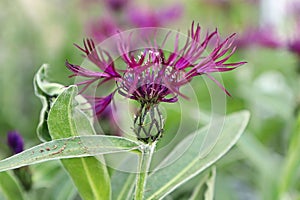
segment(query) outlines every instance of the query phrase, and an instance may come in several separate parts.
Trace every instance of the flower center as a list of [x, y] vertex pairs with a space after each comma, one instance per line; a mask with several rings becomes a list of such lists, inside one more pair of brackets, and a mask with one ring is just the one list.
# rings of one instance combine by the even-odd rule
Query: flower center
[[155, 64], [150, 66], [141, 66], [141, 69], [132, 69], [125, 73], [123, 77], [123, 80], [120, 85], [120, 94], [129, 98], [139, 101], [140, 103], [144, 103], [148, 104], [149, 103], [156, 104], [160, 102], [163, 98], [172, 93], [171, 89], [167, 86], [174, 81], [169, 79], [172, 77], [169, 77], [167, 68], [160, 65]]
[[[182, 76], [183, 72], [174, 68], [174, 67], [164, 65], [163, 56], [161, 53], [150, 50], [148, 52], [148, 59], [142, 63], [138, 66], [129, 69], [125, 72], [121, 82], [119, 86], [119, 93], [124, 96], [138, 101], [142, 104], [157, 104], [162, 101], [164, 101], [165, 97], [169, 95], [173, 96], [173, 97], [177, 95], [175, 91], [179, 88], [177, 84]], [[141, 59], [141, 57], [138, 58]]]

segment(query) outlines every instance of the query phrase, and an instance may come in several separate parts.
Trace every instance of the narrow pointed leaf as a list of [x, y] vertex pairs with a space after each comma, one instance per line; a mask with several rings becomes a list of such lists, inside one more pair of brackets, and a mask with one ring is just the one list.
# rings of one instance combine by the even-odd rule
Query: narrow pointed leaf
[[48, 142], [43, 143], [26, 150], [20, 153], [0, 161], [0, 172], [25, 166], [48, 161], [68, 158], [85, 157], [98, 155], [112, 153], [130, 151], [134, 150], [138, 148], [138, 144], [134, 142], [120, 137], [100, 135], [92, 135], [90, 136], [78, 136], [74, 137], [55, 140]]
[[[205, 127], [185, 138], [172, 152], [165, 160], [173, 160], [174, 155], [185, 150], [183, 155], [171, 164], [152, 173], [147, 180], [145, 199], [161, 199], [181, 185], [206, 169], [227, 153], [236, 142], [244, 131], [248, 122], [250, 116], [248, 111], [243, 111], [227, 116], [225, 122], [222, 119], [218, 122], [213, 124], [223, 127], [221, 133], [218, 138], [215, 138], [216, 142], [210, 142], [214, 145], [208, 152], [206, 148], [201, 150], [205, 152], [205, 155], [200, 151], [201, 147], [208, 145], [203, 145], [209, 127]], [[187, 143], [191, 146], [186, 147]]]

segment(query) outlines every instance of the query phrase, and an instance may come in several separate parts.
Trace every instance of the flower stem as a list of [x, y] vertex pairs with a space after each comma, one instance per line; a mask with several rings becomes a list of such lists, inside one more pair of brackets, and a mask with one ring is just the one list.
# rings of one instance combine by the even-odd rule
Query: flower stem
[[151, 162], [154, 151], [156, 146], [156, 142], [152, 142], [154, 143], [147, 144], [143, 144], [141, 149], [142, 153], [140, 156], [139, 161], [138, 171], [137, 173], [136, 180], [135, 199], [136, 200], [143, 200], [144, 193], [146, 184], [147, 177]]

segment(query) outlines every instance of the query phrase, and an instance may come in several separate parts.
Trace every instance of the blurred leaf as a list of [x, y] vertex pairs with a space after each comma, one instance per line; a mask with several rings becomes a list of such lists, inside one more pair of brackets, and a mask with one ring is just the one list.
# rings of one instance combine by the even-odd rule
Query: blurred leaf
[[38, 182], [40, 184], [36, 185], [35, 183], [34, 188], [39, 188], [48, 187], [51, 183], [53, 181], [53, 177], [54, 177], [61, 173], [59, 172], [64, 172], [64, 169], [61, 168], [61, 164], [59, 160], [54, 160], [56, 161], [52, 161], [45, 163], [47, 164], [40, 164], [34, 165], [30, 167], [32, 169], [33, 173], [33, 178], [34, 182]]
[[51, 83], [47, 81], [47, 68], [50, 67], [46, 64], [43, 64], [38, 71], [35, 76], [33, 81], [34, 85], [35, 95], [40, 98], [40, 99], [42, 103], [42, 108], [40, 114], [40, 118], [39, 123], [37, 127], [37, 132], [38, 136], [41, 141], [50, 141], [51, 139], [48, 128], [47, 120], [49, 111], [51, 107], [51, 105], [55, 98], [62, 92], [65, 87], [63, 85], [55, 83]]
[[[182, 156], [169, 165], [150, 174], [146, 187], [146, 193], [145, 195], [146, 199], [161, 199], [165, 196], [184, 183], [203, 171], [227, 153], [236, 142], [244, 131], [249, 120], [250, 115], [248, 111], [242, 111], [226, 116], [225, 122], [222, 118], [216, 122], [214, 126], [222, 127], [222, 131], [218, 138], [215, 138], [215, 141], [209, 141], [209, 143], [215, 145], [211, 148], [209, 144], [205, 144], [208, 130], [209, 130], [210, 126], [205, 127], [187, 137], [178, 145], [173, 150], [170, 154], [164, 161], [166, 163], [173, 160], [179, 152], [185, 151]], [[201, 149], [204, 145], [205, 149]], [[208, 147], [209, 151], [206, 151]]]
[[203, 186], [208, 179], [209, 177], [209, 173], [202, 173], [205, 175], [199, 175], [201, 176], [197, 175], [200, 176], [195, 178], [199, 179], [197, 184], [193, 191], [192, 195], [190, 196], [189, 200], [196, 200], [203, 199]]
[[280, 156], [274, 152], [271, 151], [258, 140], [252, 132], [246, 131], [241, 138], [237, 144], [239, 150], [246, 156], [246, 160], [249, 164], [254, 166], [256, 176], [252, 176], [251, 179], [255, 179], [259, 181], [256, 184], [256, 186], [261, 188], [261, 195], [263, 199], [276, 199], [277, 191], [276, 185], [278, 176], [274, 176], [280, 169], [282, 160]]
[[77, 195], [77, 191], [72, 182], [72, 181], [65, 171], [61, 171], [54, 175], [55, 177], [49, 184], [46, 189], [47, 189], [43, 195], [43, 200], [72, 200]]
[[[137, 173], [136, 175], [136, 172], [138, 164], [138, 156], [140, 155], [133, 154], [129, 154], [127, 151], [126, 153], [114, 154], [105, 155], [106, 160], [109, 165], [110, 166], [114, 166], [114, 171], [113, 171], [111, 176], [112, 194], [112, 199], [115, 200], [132, 200], [133, 198], [133, 193], [135, 186]], [[121, 161], [116, 164], [112, 165], [110, 165], [111, 161], [115, 161], [113, 160], [117, 160]]]
[[18, 168], [13, 170], [15, 176], [17, 177], [21, 184], [23, 189], [26, 191], [30, 191], [32, 187], [33, 184], [32, 179], [32, 174], [31, 169], [27, 166], [23, 166], [25, 167]]
[[132, 196], [135, 183], [135, 174], [126, 172], [119, 171], [115, 171], [111, 178], [112, 192], [112, 199], [115, 200], [130, 200], [134, 197]]
[[290, 142], [288, 152], [283, 166], [283, 170], [279, 184], [279, 197], [282, 198], [289, 195], [287, 193], [292, 192], [292, 188], [291, 188], [295, 182], [299, 177], [297, 176], [296, 175], [300, 168], [300, 159], [299, 155], [300, 149], [300, 112], [299, 110], [295, 125], [294, 132], [290, 140]]
[[213, 200], [214, 198], [214, 190], [215, 184], [216, 172], [216, 168], [214, 165], [211, 169], [211, 172], [209, 177], [207, 181], [206, 180], [207, 189], [204, 194], [205, 200]]
[[237, 144], [239, 150], [243, 152], [246, 156], [248, 161], [252, 163], [258, 170], [259, 171], [265, 175], [274, 177], [274, 173], [279, 170], [279, 165], [281, 161], [280, 159], [279, 161], [279, 155], [272, 152], [256, 139], [254, 134], [252, 132], [246, 131], [241, 138]]
[[30, 167], [33, 171], [34, 187], [28, 195], [30, 199], [41, 199], [41, 195], [43, 200], [73, 200], [78, 194], [77, 190], [67, 172], [61, 167], [61, 163], [58, 161], [51, 161], [49, 162], [35, 165]]
[[4, 194], [4, 195], [7, 199], [8, 200], [20, 200], [24, 199], [22, 191], [19, 184], [15, 178], [8, 172], [1, 172], [0, 175], [0, 189]]

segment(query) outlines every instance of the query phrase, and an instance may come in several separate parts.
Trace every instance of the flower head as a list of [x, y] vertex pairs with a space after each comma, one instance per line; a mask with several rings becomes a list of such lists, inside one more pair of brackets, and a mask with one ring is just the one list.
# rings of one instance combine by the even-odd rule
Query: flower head
[[7, 143], [14, 154], [16, 154], [22, 152], [24, 147], [24, 142], [22, 136], [16, 131], [10, 131], [9, 133], [8, 131], [7, 139]]
[[[190, 82], [195, 76], [206, 75], [219, 85], [227, 94], [229, 94], [223, 86], [209, 74], [209, 73], [230, 71], [246, 62], [227, 62], [236, 49], [232, 46], [235, 33], [222, 41], [217, 30], [211, 33], [207, 33], [203, 39], [200, 38], [201, 29], [199, 25], [192, 24], [191, 28], [188, 32], [188, 36], [185, 41], [183, 47], [179, 47], [179, 34], [177, 34], [173, 42], [175, 48], [170, 52], [164, 51], [166, 41], [170, 38], [168, 33], [160, 45], [156, 40], [148, 42], [148, 47], [136, 50], [130, 50], [131, 46], [137, 41], [132, 41], [130, 37], [126, 39], [122, 37], [118, 44], [118, 48], [121, 60], [126, 65], [125, 69], [119, 66], [112, 58], [108, 52], [100, 48], [97, 48], [92, 40], [88, 39], [84, 41], [84, 47], [76, 46], [84, 52], [87, 58], [98, 67], [99, 71], [94, 71], [66, 62], [66, 66], [74, 73], [70, 76], [80, 76], [87, 79], [77, 84], [83, 86], [80, 92], [84, 92], [90, 85], [96, 83], [97, 87], [101, 88], [103, 84], [110, 81], [115, 83], [115, 88], [107, 96], [95, 97], [87, 97], [93, 101], [96, 114], [100, 115], [111, 102], [116, 94], [119, 94], [126, 98], [134, 100], [140, 103], [141, 107], [134, 120], [138, 127], [136, 133], [139, 137], [143, 130], [147, 136], [148, 137], [141, 139], [146, 142], [155, 140], [160, 136], [157, 134], [151, 135], [142, 126], [143, 120], [145, 120], [147, 113], [152, 113], [149, 118], [151, 127], [156, 127], [158, 133], [162, 132], [161, 124], [163, 124], [160, 112], [157, 108], [157, 105], [162, 102], [172, 103], [177, 102], [179, 97], [187, 98], [181, 93], [180, 88]], [[212, 49], [208, 55], [204, 55], [209, 47], [212, 46]], [[158, 116], [159, 120], [151, 119], [154, 115]]]

